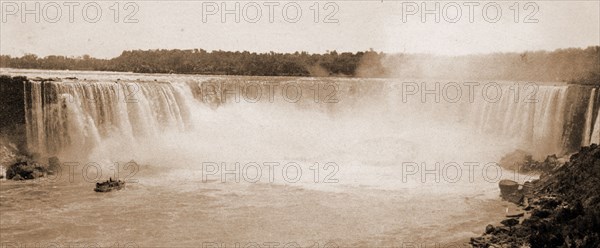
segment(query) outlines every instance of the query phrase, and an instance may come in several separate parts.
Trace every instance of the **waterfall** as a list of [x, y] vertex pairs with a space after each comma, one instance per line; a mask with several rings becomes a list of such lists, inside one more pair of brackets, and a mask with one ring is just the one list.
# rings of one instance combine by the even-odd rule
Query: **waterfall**
[[595, 98], [596, 92], [596, 88], [593, 88], [591, 92], [591, 96], [590, 96], [587, 109], [585, 115], [585, 121], [583, 134], [582, 141], [582, 146], [587, 146], [590, 144], [591, 140], [592, 132], [593, 114]]
[[29, 149], [42, 155], [67, 154], [82, 154], [90, 151], [111, 137], [119, 137], [119, 142], [124, 142], [131, 145], [142, 138], [159, 135], [164, 132], [171, 131], [182, 131], [191, 127], [191, 112], [189, 102], [193, 97], [188, 87], [184, 84], [153, 83], [103, 82], [29, 82], [29, 92], [26, 91], [26, 130]]
[[600, 144], [600, 108], [598, 108], [598, 114], [597, 112], [595, 123], [593, 127], [593, 131], [591, 137], [590, 143]]
[[[151, 137], [169, 137], [173, 134], [185, 134], [206, 121], [202, 115], [203, 111], [219, 112], [219, 108], [236, 103], [229, 100], [225, 103], [212, 103], [203, 96], [202, 89], [198, 87], [204, 79], [168, 78], [163, 82], [130, 79], [120, 80], [97, 79], [93, 80], [37, 81], [25, 81], [25, 116], [28, 150], [45, 155], [82, 156], [105, 146], [111, 153], [110, 147], [129, 147], [157, 141]], [[277, 100], [270, 106], [287, 104], [303, 111], [322, 111], [335, 114], [363, 111], [380, 111], [385, 118], [376, 121], [385, 121], [418, 117], [427, 121], [438, 121], [453, 128], [455, 124], [468, 127], [474, 137], [483, 135], [497, 137], [498, 141], [509, 140], [519, 148], [530, 150], [536, 157], [570, 152], [574, 140], [579, 145], [582, 135], [584, 144], [600, 140], [600, 117], [593, 121], [596, 89], [592, 90], [590, 101], [586, 107], [577, 96], [584, 91], [577, 86], [557, 85], [538, 85], [532, 99], [524, 94], [516, 94], [509, 84], [502, 84], [503, 97], [496, 102], [476, 97], [474, 102], [468, 102], [466, 96], [459, 102], [423, 103], [417, 94], [417, 103], [407, 103], [400, 99], [399, 86], [392, 82], [360, 80], [335, 79], [340, 86], [336, 96], [343, 101], [324, 107], [311, 98], [299, 103], [291, 103]], [[214, 80], [227, 82], [232, 80], [243, 85], [246, 79], [223, 77]], [[284, 80], [276, 78], [264, 78], [265, 82], [271, 81]], [[581, 129], [583, 118], [585, 114], [585, 128]], [[210, 90], [226, 91], [217, 87]], [[217, 93], [208, 96], [219, 98]], [[261, 101], [268, 101], [264, 96]], [[492, 138], [490, 145], [495, 144]]]
[[[475, 106], [467, 107], [472, 109], [472, 124], [477, 131], [481, 134], [495, 134], [501, 137], [514, 138], [524, 147], [533, 147], [539, 156], [556, 153], [557, 154], [562, 152], [564, 118], [566, 107], [568, 86], [538, 86], [535, 99], [523, 99], [523, 97], [503, 97], [499, 102], [485, 101], [476, 102]], [[508, 94], [510, 89], [505, 89], [504, 94]]]

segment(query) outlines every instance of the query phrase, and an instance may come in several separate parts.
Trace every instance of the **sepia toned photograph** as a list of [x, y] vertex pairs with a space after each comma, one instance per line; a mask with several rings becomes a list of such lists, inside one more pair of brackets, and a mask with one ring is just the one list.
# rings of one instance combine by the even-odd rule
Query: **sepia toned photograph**
[[92, 0], [88, 1], [0, 0], [0, 248], [337, 248], [352, 247], [429, 248], [511, 248], [600, 248], [600, 0], [489, 1], [303, 0], [278, 1], [230, 0], [215, 1], [193, 0]]

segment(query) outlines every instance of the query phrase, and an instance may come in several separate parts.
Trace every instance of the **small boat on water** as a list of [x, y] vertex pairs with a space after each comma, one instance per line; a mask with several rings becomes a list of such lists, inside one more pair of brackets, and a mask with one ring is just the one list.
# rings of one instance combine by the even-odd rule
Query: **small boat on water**
[[94, 190], [94, 191], [99, 192], [109, 192], [113, 190], [114, 189], [118, 190], [122, 189], [125, 185], [125, 182], [120, 180], [115, 181], [110, 178], [106, 182], [98, 183], [96, 183], [96, 187]]

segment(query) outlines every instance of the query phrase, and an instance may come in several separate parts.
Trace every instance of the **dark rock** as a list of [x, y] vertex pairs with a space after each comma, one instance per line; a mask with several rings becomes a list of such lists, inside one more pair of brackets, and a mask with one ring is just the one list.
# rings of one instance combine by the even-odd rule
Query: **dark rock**
[[551, 155], [547, 156], [545, 160], [541, 162], [534, 160], [531, 154], [522, 150], [517, 150], [504, 156], [499, 162], [500, 166], [507, 169], [523, 173], [531, 172], [538, 173], [547, 173], [561, 166], [562, 164], [559, 159], [556, 155]]
[[541, 197], [537, 203], [537, 205], [540, 205], [542, 209], [553, 209], [560, 205], [561, 202], [555, 197]]
[[523, 202], [524, 196], [524, 195], [519, 192], [514, 192], [514, 193], [507, 195], [503, 195], [502, 198], [507, 201], [508, 201], [517, 205], [519, 205]]
[[511, 230], [507, 227], [503, 226], [497, 226], [496, 228], [495, 226], [494, 234], [508, 234], [510, 231]]
[[471, 239], [471, 244], [476, 247], [600, 247], [600, 185], [600, 149], [596, 144], [589, 147], [583, 147], [580, 152], [572, 156], [570, 161], [562, 165], [554, 155], [549, 156], [542, 162], [537, 164], [538, 168], [552, 168], [541, 175], [539, 180], [535, 180], [529, 184], [524, 184], [522, 189], [507, 195], [502, 198], [522, 194], [525, 210], [530, 211], [530, 216], [524, 219], [520, 225], [518, 219], [507, 219], [501, 222], [504, 226], [497, 226], [491, 233], [487, 233], [490, 229], [486, 228], [486, 233], [482, 237]]
[[519, 220], [514, 218], [508, 218], [510, 219], [506, 219], [500, 222], [502, 224], [505, 226], [511, 227], [516, 225], [519, 224]]
[[543, 210], [544, 209], [540, 210], [534, 210], [531, 215], [539, 218], [546, 218], [550, 216], [551, 214], [551, 212], [547, 210]]
[[47, 166], [38, 163], [30, 160], [25, 159], [18, 162], [12, 165], [8, 168], [6, 173], [7, 179], [13, 179], [17, 176], [19, 176], [17, 180], [26, 180], [39, 178], [44, 176], [47, 172]]
[[528, 181], [522, 185], [521, 193], [525, 196], [528, 197], [531, 197], [533, 193], [533, 183]]
[[581, 203], [577, 203], [573, 206], [564, 206], [558, 207], [555, 211], [557, 221], [561, 221], [565, 222], [573, 219], [577, 217], [578, 216], [583, 214], [583, 207]]
[[50, 157], [48, 160], [48, 174], [53, 174], [59, 171], [60, 169], [60, 160], [56, 157]]
[[561, 164], [558, 158], [554, 153], [553, 155], [547, 156], [543, 163], [547, 168], [548, 169], [553, 169], [559, 167]]
[[588, 207], [598, 205], [600, 205], [600, 197], [598, 196], [591, 196], [591, 197], [587, 199], [583, 202], [583, 206], [587, 208]]
[[471, 239], [469, 243], [474, 247], [489, 247], [490, 241], [491, 243], [490, 237], [486, 236], [481, 236], [483, 237], [471, 238]]
[[534, 223], [539, 223], [541, 220], [542, 219], [536, 216], [530, 216], [530, 217], [523, 220], [522, 225], [527, 226], [532, 226], [536, 224]]
[[515, 218], [523, 217], [524, 216], [524, 212], [510, 212], [506, 214], [506, 217]]
[[486, 235], [487, 234], [493, 233], [495, 229], [493, 225], [489, 224], [491, 225], [487, 225], [485, 231]]
[[504, 179], [499, 182], [499, 185], [501, 192], [502, 195], [508, 195], [513, 193], [517, 191], [519, 187], [519, 185], [517, 182], [510, 180]]

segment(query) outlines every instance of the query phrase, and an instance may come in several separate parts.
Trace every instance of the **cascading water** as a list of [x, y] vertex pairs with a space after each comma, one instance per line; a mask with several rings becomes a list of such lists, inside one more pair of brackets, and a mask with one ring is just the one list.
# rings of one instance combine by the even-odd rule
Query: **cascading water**
[[157, 136], [164, 132], [173, 131], [181, 132], [191, 128], [190, 114], [192, 114], [189, 101], [193, 98], [187, 85], [160, 83], [144, 83], [136, 84], [120, 82], [29, 82], [30, 90], [27, 94], [26, 115], [28, 148], [32, 151], [47, 155], [65, 155], [84, 154], [90, 152], [111, 137], [117, 137], [123, 146], [134, 146], [139, 138]]
[[[193, 129], [194, 125], [203, 121], [197, 108], [207, 107], [205, 95], [198, 96], [193, 88], [202, 82], [191, 83], [187, 80], [172, 79], [173, 82], [133, 81], [103, 81], [27, 82], [26, 102], [27, 142], [30, 150], [46, 155], [58, 154], [64, 156], [82, 155], [91, 152], [110, 140], [123, 147], [135, 146], [151, 137], [158, 137], [166, 133], [182, 133]], [[503, 97], [493, 100], [477, 97], [471, 103], [464, 99], [456, 103], [409, 103], [399, 101], [394, 83], [377, 81], [364, 84], [352, 80], [338, 79], [337, 83], [341, 85], [339, 93], [343, 101], [334, 107], [334, 112], [358, 107], [357, 103], [370, 104], [367, 110], [385, 109], [387, 115], [395, 113], [396, 119], [419, 115], [448, 122], [457, 122], [476, 130], [475, 135], [493, 135], [502, 139], [513, 140], [517, 146], [528, 148], [538, 157], [553, 153], [558, 154], [565, 152], [565, 120], [572, 110], [567, 107], [569, 86], [542, 85], [537, 87], [533, 97], [515, 94], [510, 85], [503, 85]], [[597, 133], [598, 128], [592, 128], [595, 92], [593, 88], [585, 117], [585, 127], [582, 134], [584, 144], [588, 144], [593, 132]], [[375, 101], [377, 93], [393, 100], [385, 102]], [[296, 104], [302, 108], [314, 109], [316, 103]], [[246, 84], [245, 79], [235, 79], [237, 83]], [[217, 78], [223, 83], [233, 79]], [[222, 101], [218, 98], [211, 101]]]
[[561, 153], [562, 149], [563, 133], [566, 99], [568, 86], [538, 86], [535, 97], [531, 98], [518, 97], [518, 95], [510, 94], [510, 86], [507, 86], [504, 92], [505, 97], [496, 102], [488, 100], [482, 99], [474, 104], [473, 110], [469, 110], [474, 120], [472, 122], [480, 134], [489, 133], [496, 134], [500, 137], [516, 139], [524, 147], [534, 147], [533, 152], [538, 155], [543, 156], [544, 154]]
[[591, 95], [589, 100], [587, 109], [585, 115], [585, 121], [582, 139], [582, 146], [587, 146], [591, 144], [593, 127], [592, 124], [593, 124], [594, 104], [596, 97], [596, 88], [595, 88], [591, 90]]
[[596, 119], [594, 123], [593, 130], [591, 137], [590, 143], [593, 143], [600, 144], [600, 107], [596, 116]]

